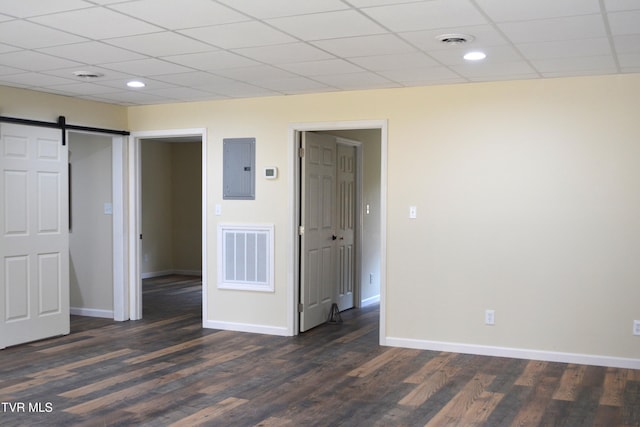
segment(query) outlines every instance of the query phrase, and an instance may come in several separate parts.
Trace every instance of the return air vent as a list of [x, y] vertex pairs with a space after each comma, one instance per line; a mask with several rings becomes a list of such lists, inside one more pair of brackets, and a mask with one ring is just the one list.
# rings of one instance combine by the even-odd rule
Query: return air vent
[[218, 288], [227, 289], [274, 292], [273, 257], [273, 225], [218, 224]]

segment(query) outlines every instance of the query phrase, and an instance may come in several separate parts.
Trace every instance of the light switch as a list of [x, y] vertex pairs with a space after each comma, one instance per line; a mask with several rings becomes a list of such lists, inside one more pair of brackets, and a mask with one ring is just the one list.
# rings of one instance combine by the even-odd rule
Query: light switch
[[103, 208], [104, 214], [107, 215], [111, 215], [113, 214], [113, 210], [112, 203], [104, 203]]
[[220, 204], [216, 204], [215, 207], [215, 214], [216, 216], [220, 216], [222, 213], [221, 205]]
[[414, 219], [418, 218], [417, 217], [417, 207], [415, 206], [410, 206], [409, 209], [409, 218]]

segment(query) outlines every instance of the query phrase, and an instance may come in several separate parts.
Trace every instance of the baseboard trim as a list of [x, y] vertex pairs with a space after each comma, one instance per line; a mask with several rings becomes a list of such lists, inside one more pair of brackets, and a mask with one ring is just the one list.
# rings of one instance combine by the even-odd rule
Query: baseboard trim
[[73, 315], [102, 318], [114, 319], [114, 311], [112, 310], [93, 309], [89, 308], [70, 307], [70, 314]]
[[262, 325], [249, 324], [232, 322], [212, 321], [203, 321], [203, 327], [206, 328], [233, 331], [254, 333], [270, 335], [285, 336], [289, 336], [288, 329], [285, 327], [281, 327]]
[[170, 275], [177, 274], [181, 275], [194, 276], [202, 276], [202, 270], [166, 270], [162, 271], [142, 273], [140, 278], [145, 279], [152, 278]]
[[491, 346], [485, 346], [457, 343], [389, 337], [385, 337], [383, 345], [435, 351], [462, 353], [487, 356], [514, 358], [532, 360], [600, 366], [630, 369], [640, 369], [640, 359], [636, 359], [599, 355], [594, 355], [545, 351]]
[[380, 303], [380, 295], [376, 295], [365, 299], [361, 301], [361, 307], [365, 307], [373, 305]]

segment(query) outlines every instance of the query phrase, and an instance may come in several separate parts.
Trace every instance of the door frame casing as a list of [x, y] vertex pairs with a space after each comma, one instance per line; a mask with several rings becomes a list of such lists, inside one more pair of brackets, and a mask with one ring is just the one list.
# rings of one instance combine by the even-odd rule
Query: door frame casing
[[[385, 323], [386, 281], [387, 190], [387, 162], [388, 120], [362, 120], [360, 121], [317, 122], [305, 123], [290, 123], [288, 130], [289, 162], [289, 219], [290, 229], [288, 235], [289, 245], [287, 288], [287, 327], [289, 335], [299, 335], [299, 327], [298, 304], [300, 297], [300, 292], [299, 288], [300, 260], [299, 226], [300, 222], [300, 175], [301, 171], [299, 159], [298, 147], [299, 133], [307, 131], [324, 131], [347, 130], [379, 129], [381, 142], [380, 185], [380, 234], [381, 238], [380, 257], [380, 323], [379, 330], [380, 344], [384, 344], [386, 333]], [[360, 294], [358, 293], [358, 306], [360, 303]]]
[[142, 318], [142, 285], [141, 262], [141, 246], [142, 242], [140, 237], [142, 232], [141, 221], [142, 196], [141, 191], [141, 139], [159, 138], [168, 139], [178, 137], [188, 137], [192, 136], [201, 138], [202, 152], [202, 161], [201, 165], [202, 175], [202, 318], [203, 326], [208, 318], [207, 289], [207, 194], [207, 171], [206, 167], [207, 155], [207, 128], [191, 128], [150, 131], [133, 131], [129, 137], [129, 183], [128, 190], [129, 198], [128, 221], [130, 226], [128, 235], [129, 261], [129, 316], [131, 320], [138, 320]]

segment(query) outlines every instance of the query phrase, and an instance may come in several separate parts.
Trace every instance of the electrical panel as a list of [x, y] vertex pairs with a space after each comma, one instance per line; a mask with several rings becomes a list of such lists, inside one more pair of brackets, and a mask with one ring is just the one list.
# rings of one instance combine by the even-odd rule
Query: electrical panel
[[255, 200], [255, 138], [225, 138], [223, 141], [223, 199], [232, 200]]

